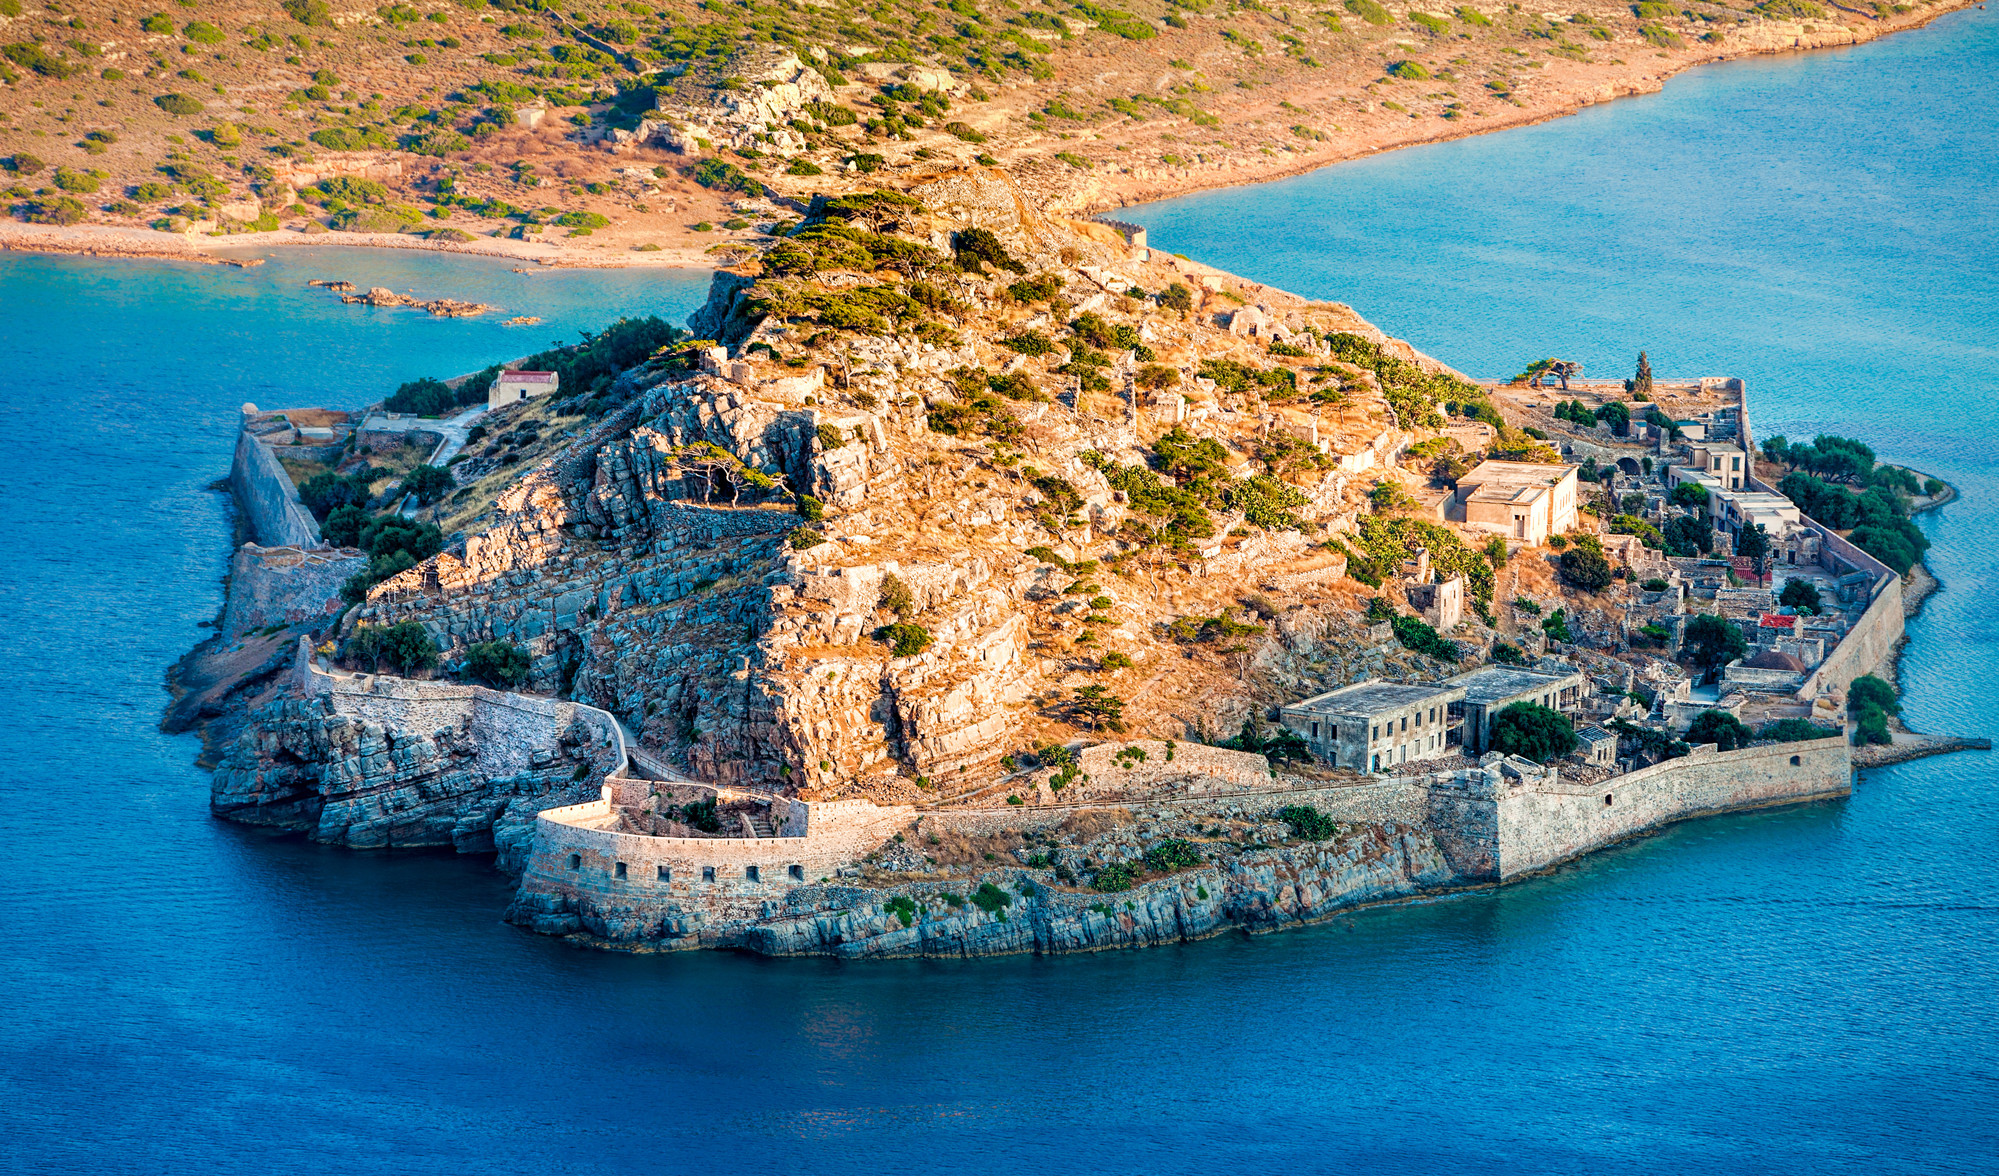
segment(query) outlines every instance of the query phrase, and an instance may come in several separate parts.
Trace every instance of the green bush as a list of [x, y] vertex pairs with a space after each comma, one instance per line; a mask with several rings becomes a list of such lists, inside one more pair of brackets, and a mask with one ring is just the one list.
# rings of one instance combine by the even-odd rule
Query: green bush
[[891, 645], [892, 656], [899, 658], [911, 657], [922, 653], [934, 639], [929, 631], [921, 625], [907, 622], [899, 622], [876, 629], [873, 639]]
[[1449, 663], [1454, 663], [1459, 660], [1460, 652], [1455, 644], [1441, 637], [1433, 627], [1416, 617], [1397, 615], [1390, 622], [1398, 641], [1411, 651]]
[[64, 167], [58, 167], [54, 173], [53, 180], [56, 186], [66, 192], [85, 194], [98, 192], [100, 185], [99, 175]]
[[1144, 863], [1149, 870], [1162, 873], [1199, 866], [1204, 860], [1198, 848], [1191, 842], [1181, 838], [1170, 838], [1147, 850], [1144, 855]]
[[527, 681], [530, 668], [530, 657], [527, 650], [511, 641], [496, 640], [469, 645], [464, 665], [464, 674], [500, 689], [516, 689]]
[[1573, 751], [1578, 741], [1572, 721], [1558, 711], [1530, 702], [1516, 702], [1504, 708], [1493, 717], [1491, 743], [1493, 748], [1506, 754], [1517, 755], [1543, 764]]
[[1307, 840], [1320, 841], [1331, 839], [1337, 835], [1339, 827], [1337, 822], [1311, 805], [1293, 805], [1279, 809], [1278, 818], [1290, 826], [1294, 836]]
[[1411, 60], [1403, 60], [1390, 63], [1385, 72], [1390, 76], [1410, 80], [1428, 80], [1434, 76], [1428, 69], [1419, 63]]
[[86, 218], [88, 210], [82, 203], [68, 196], [30, 200], [15, 206], [16, 214], [29, 223], [64, 226], [77, 224]]
[[1854, 742], [1861, 744], [1887, 744], [1893, 742], [1887, 724], [1889, 716], [1899, 714], [1901, 709], [1894, 687], [1878, 677], [1870, 674], [1855, 679], [1848, 689], [1848, 709], [1855, 722]]
[[11, 173], [18, 176], [29, 176], [39, 173], [46, 165], [41, 159], [27, 152], [17, 152], [1, 164]]
[[1779, 597], [1780, 605], [1793, 607], [1804, 613], [1816, 615], [1823, 611], [1823, 605], [1820, 593], [1814, 584], [1801, 578], [1787, 581]]
[[1130, 890], [1137, 881], [1137, 871], [1129, 864], [1118, 863], [1102, 867], [1095, 872], [1092, 881], [1093, 888], [1101, 892], [1121, 892]]
[[359, 151], [372, 148], [385, 149], [395, 145], [387, 134], [372, 128], [360, 128], [348, 126], [331, 126], [312, 131], [308, 138], [314, 143], [329, 150], [340, 151]]
[[1821, 726], [1804, 719], [1790, 718], [1766, 724], [1757, 733], [1757, 738], [1764, 741], [1783, 742], [1807, 741], [1833, 737], [1842, 733], [1836, 729]]
[[366, 664], [378, 672], [385, 663], [399, 674], [406, 676], [417, 671], [432, 668], [437, 664], [439, 651], [435, 642], [420, 623], [402, 622], [387, 626], [360, 625], [344, 644], [342, 653], [348, 660]]
[[1013, 895], [989, 882], [982, 882], [978, 889], [968, 896], [970, 903], [989, 914], [995, 914], [1012, 905]]
[[1592, 593], [1601, 592], [1613, 582], [1613, 571], [1599, 540], [1594, 535], [1581, 535], [1559, 558], [1559, 566], [1563, 578], [1576, 588]]
[[1733, 715], [1723, 711], [1709, 709], [1702, 712], [1693, 720], [1684, 738], [1689, 745], [1716, 744], [1718, 751], [1728, 751], [1748, 746], [1753, 737], [1749, 728]]
[[153, 103], [166, 113], [178, 116], [191, 116], [201, 114], [205, 109], [204, 104], [188, 95], [177, 93], [168, 93], [154, 98]]
[[209, 22], [196, 20], [184, 25], [183, 33], [189, 40], [208, 45], [221, 44], [225, 39], [225, 35], [221, 29]]
[[1393, 24], [1393, 18], [1383, 6], [1373, 0], [1344, 0], [1344, 7], [1349, 12], [1359, 16], [1369, 24], [1384, 27]]
[[1705, 670], [1712, 670], [1747, 655], [1748, 647], [1740, 627], [1733, 622], [1710, 614], [1698, 614], [1689, 621], [1684, 632], [1684, 649], [1695, 665]]
[[457, 396], [448, 385], [433, 377], [424, 377], [400, 385], [384, 402], [385, 412], [433, 417], [447, 415], [457, 403]]
[[33, 42], [20, 42], [0, 46], [0, 56], [37, 74], [59, 80], [66, 79], [78, 69]]
[[412, 469], [403, 479], [402, 490], [415, 496], [422, 505], [432, 505], [455, 485], [455, 481], [449, 469], [427, 464], [420, 464]]
[[1669, 590], [1671, 586], [1667, 580], [1654, 577], [1643, 581], [1640, 587], [1649, 592], [1661, 592]]

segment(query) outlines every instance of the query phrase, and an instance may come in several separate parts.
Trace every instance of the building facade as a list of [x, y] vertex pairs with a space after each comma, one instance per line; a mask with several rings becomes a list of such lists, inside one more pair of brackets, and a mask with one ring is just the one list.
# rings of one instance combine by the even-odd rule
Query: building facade
[[1362, 682], [1309, 698], [1282, 708], [1280, 721], [1306, 741], [1316, 755], [1333, 765], [1360, 772], [1383, 773], [1401, 770], [1404, 764], [1456, 754], [1464, 690], [1448, 684], [1432, 685]]
[[1574, 717], [1583, 702], [1585, 679], [1579, 671], [1555, 672], [1489, 664], [1447, 680], [1444, 684], [1462, 691], [1464, 720], [1462, 741], [1467, 754], [1478, 755], [1491, 750], [1493, 717], [1508, 706], [1522, 702], [1534, 703]]
[[497, 409], [507, 405], [549, 394], [557, 390], [559, 383], [559, 373], [548, 371], [503, 371], [495, 380], [489, 391], [487, 410]]
[[1577, 523], [1577, 466], [1487, 460], [1458, 479], [1457, 499], [1462, 509], [1464, 525], [1470, 530], [1492, 533], [1538, 545], [1546, 542], [1549, 536], [1569, 532]]

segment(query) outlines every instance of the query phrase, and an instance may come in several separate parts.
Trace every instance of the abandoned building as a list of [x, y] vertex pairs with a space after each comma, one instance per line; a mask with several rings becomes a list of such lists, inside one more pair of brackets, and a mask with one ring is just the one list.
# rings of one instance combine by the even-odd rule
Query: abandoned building
[[1421, 685], [1372, 681], [1349, 685], [1281, 708], [1281, 722], [1306, 740], [1314, 754], [1335, 766], [1362, 772], [1388, 772], [1408, 763], [1457, 753], [1458, 723], [1465, 691], [1453, 684]]
[[1446, 680], [1443, 684], [1461, 691], [1464, 720], [1462, 741], [1467, 754], [1478, 755], [1491, 749], [1493, 715], [1509, 706], [1524, 701], [1573, 715], [1583, 700], [1585, 676], [1579, 671], [1555, 672], [1488, 664]]
[[1545, 543], [1549, 536], [1568, 532], [1577, 524], [1578, 466], [1487, 460], [1459, 478], [1456, 499], [1465, 526], [1471, 530], [1497, 534], [1537, 545]]

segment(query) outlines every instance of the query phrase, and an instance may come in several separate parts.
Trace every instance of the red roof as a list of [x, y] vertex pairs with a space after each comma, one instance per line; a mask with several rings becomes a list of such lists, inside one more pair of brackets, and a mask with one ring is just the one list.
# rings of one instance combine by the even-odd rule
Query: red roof
[[1794, 629], [1797, 618], [1792, 615], [1766, 613], [1761, 615], [1758, 627], [1774, 629]]

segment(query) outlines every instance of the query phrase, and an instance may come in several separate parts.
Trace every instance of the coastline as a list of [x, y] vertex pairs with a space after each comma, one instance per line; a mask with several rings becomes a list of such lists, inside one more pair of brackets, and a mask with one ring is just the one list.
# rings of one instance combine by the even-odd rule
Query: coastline
[[[1405, 148], [1437, 144], [1549, 122], [1604, 102], [1660, 92], [1668, 80], [1690, 69], [1732, 61], [1863, 45], [1888, 35], [1922, 29], [1940, 17], [1977, 5], [1981, 0], [1941, 0], [1918, 11], [1868, 19], [1872, 24], [1772, 24], [1760, 30], [1761, 38], [1665, 54], [1642, 66], [1617, 61], [1548, 80], [1508, 113], [1445, 121], [1438, 127], [1412, 120], [1388, 131], [1372, 131], [1265, 155], [1251, 155], [1178, 168], [1127, 166], [1115, 172], [1084, 172], [1041, 194], [1049, 210], [1091, 216], [1152, 202], [1296, 177], [1332, 166]], [[715, 269], [726, 262], [707, 252], [681, 248], [639, 253], [581, 243], [563, 246], [485, 236], [464, 242], [432, 242], [400, 234], [325, 232], [308, 234], [292, 228], [206, 239], [136, 227], [91, 224], [55, 227], [0, 220], [0, 250], [235, 264], [229, 254], [262, 249], [330, 245], [502, 257], [557, 268], [634, 268]], [[1041, 145], [1031, 142], [1006, 150], [999, 162], [1004, 168], [1042, 162]], [[781, 192], [765, 186], [776, 200], [811, 195], [807, 192]]]

